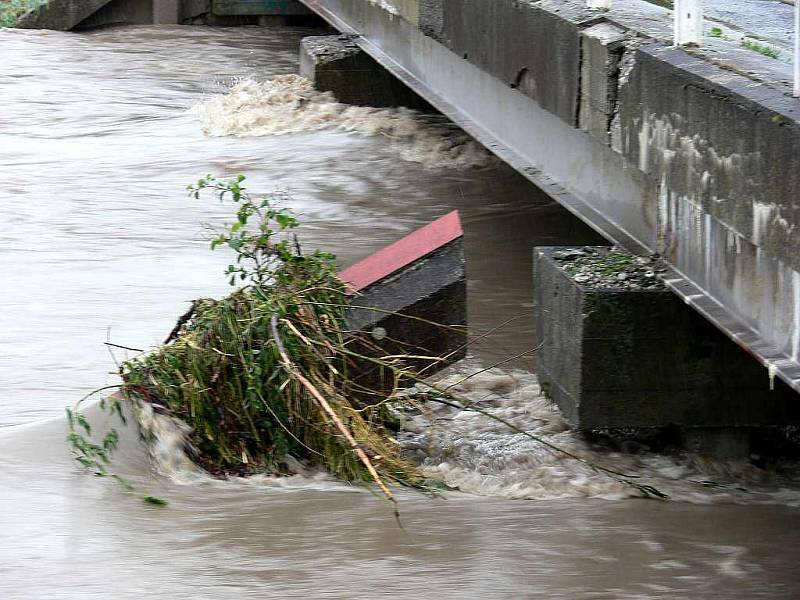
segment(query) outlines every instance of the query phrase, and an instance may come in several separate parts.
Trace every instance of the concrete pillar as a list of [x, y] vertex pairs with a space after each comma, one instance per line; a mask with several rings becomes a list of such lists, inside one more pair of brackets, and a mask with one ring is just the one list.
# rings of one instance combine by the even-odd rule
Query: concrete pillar
[[[348, 284], [348, 294], [354, 307], [347, 310], [347, 321], [350, 328], [371, 333], [374, 342], [385, 355], [412, 355], [444, 358], [434, 363], [428, 360], [410, 361], [431, 374], [466, 356], [467, 333], [466, 326], [466, 274], [462, 240], [463, 233], [458, 212], [453, 211], [342, 271], [339, 276]], [[377, 390], [390, 382], [370, 363], [359, 364], [358, 374], [349, 374], [360, 383]], [[365, 348], [363, 353], [369, 355], [375, 352]]]
[[300, 51], [300, 74], [310, 80], [318, 90], [332, 92], [341, 103], [379, 107], [400, 106], [426, 111], [434, 111], [431, 106], [359, 48], [351, 36], [343, 35], [315, 36], [303, 38]]
[[747, 428], [800, 425], [800, 397], [778, 381], [771, 387], [768, 370], [657, 281], [657, 263], [639, 262], [628, 255], [608, 255], [608, 248], [536, 248], [534, 252], [534, 308], [537, 342], [543, 345], [536, 357], [536, 370], [544, 389], [557, 404], [570, 424], [579, 429], [659, 428], [674, 425], [687, 432], [687, 439], [701, 451], [717, 456], [747, 454]]
[[178, 24], [180, 21], [180, 4], [179, 0], [153, 0], [153, 24]]
[[302, 15], [309, 15], [313, 13], [298, 0], [212, 0], [212, 11], [214, 15], [225, 16], [262, 16], [275, 15], [279, 16]]

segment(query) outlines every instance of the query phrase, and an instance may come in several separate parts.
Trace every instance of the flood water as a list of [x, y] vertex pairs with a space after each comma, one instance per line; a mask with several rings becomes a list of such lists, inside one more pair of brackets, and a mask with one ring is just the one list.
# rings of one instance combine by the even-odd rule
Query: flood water
[[[258, 111], [258, 84], [295, 71], [300, 37], [319, 32], [301, 29], [125, 27], [80, 34], [0, 30], [0, 220], [0, 549], [0, 598], [377, 598], [795, 598], [799, 596], [800, 512], [796, 492], [774, 484], [766, 501], [684, 494], [693, 501], [660, 502], [617, 498], [567, 462], [549, 462], [526, 475], [529, 481], [545, 472], [557, 482], [536, 493], [511, 494], [509, 486], [476, 486], [483, 495], [452, 492], [436, 500], [414, 493], [400, 493], [403, 530], [376, 496], [317, 476], [287, 480], [185, 481], [156, 474], [134, 434], [126, 434], [118, 466], [140, 490], [170, 499], [169, 507], [147, 506], [135, 495], [82, 473], [68, 458], [62, 409], [93, 388], [115, 382], [115, 363], [103, 341], [144, 349], [160, 343], [193, 297], [225, 294], [227, 254], [209, 251], [204, 223], [222, 223], [231, 210], [210, 199], [189, 200], [184, 187], [204, 174], [246, 174], [251, 191], [285, 190], [303, 219], [303, 243], [334, 251], [345, 265], [456, 207], [462, 211], [467, 243], [471, 326], [478, 332], [515, 319], [472, 352], [484, 365], [530, 348], [530, 252], [533, 245], [597, 242], [596, 236], [509, 169], [460, 140], [454, 152], [453, 134], [444, 124], [422, 120], [419, 131], [370, 134], [369, 122], [394, 118], [391, 114], [325, 113], [329, 125], [319, 124], [319, 112], [280, 112], [280, 118], [298, 125], [267, 136], [262, 127], [278, 118], [266, 111], [260, 120], [211, 131], [213, 123]], [[244, 79], [247, 108], [226, 116], [214, 101]], [[481, 479], [505, 478], [497, 461]], [[473, 466], [465, 462], [456, 466], [461, 475]], [[517, 371], [516, 380], [530, 382], [530, 376]], [[512, 366], [531, 367], [529, 358]]]

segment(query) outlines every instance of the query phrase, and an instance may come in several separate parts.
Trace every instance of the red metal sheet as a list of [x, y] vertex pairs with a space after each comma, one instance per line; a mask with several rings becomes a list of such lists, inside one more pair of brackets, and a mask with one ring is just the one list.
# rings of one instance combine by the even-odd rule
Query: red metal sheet
[[390, 275], [462, 236], [463, 232], [458, 211], [455, 210], [432, 222], [349, 267], [340, 273], [341, 279], [346, 282], [350, 293], [357, 292]]

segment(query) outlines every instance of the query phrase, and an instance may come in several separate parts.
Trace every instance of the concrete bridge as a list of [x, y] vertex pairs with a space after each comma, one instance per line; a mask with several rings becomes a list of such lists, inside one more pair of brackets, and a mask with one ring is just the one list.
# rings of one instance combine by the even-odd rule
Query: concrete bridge
[[[315, 13], [345, 34], [389, 72], [607, 238], [636, 253], [662, 255], [670, 265], [664, 281], [678, 295], [763, 363], [766, 371], [800, 392], [800, 99], [792, 98], [791, 65], [745, 48], [725, 32], [708, 39], [704, 48], [674, 48], [671, 11], [640, 0], [614, 0], [611, 10], [587, 8], [585, 0], [149, 0], [55, 0], [40, 11], [38, 25], [62, 29], [116, 21], [168, 23], [187, 22], [201, 15], [261, 17]], [[60, 22], [46, 24], [47, 14]]]
[[661, 254], [671, 267], [664, 280], [672, 290], [763, 363], [768, 372], [800, 391], [800, 100], [791, 97], [791, 67], [721, 39], [704, 48], [673, 48], [671, 11], [637, 0], [615, 0], [612, 11], [590, 9], [578, 0], [302, 0], [305, 4], [342, 32], [355, 35], [355, 43], [405, 83], [545, 191], [609, 239], [634, 252]]

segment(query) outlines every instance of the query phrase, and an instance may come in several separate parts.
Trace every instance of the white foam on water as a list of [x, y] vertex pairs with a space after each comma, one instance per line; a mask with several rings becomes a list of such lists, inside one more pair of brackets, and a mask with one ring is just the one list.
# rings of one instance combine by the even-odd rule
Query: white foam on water
[[[759, 469], [749, 464], [703, 459], [693, 455], [665, 455], [650, 453], [624, 454], [594, 447], [580, 434], [570, 430], [557, 409], [542, 393], [535, 375], [520, 371], [508, 372], [492, 369], [459, 383], [470, 372], [465, 366], [438, 382], [439, 387], [453, 385], [452, 391], [464, 400], [505, 420], [529, 434], [585, 459], [590, 463], [635, 476], [633, 481], [655, 487], [675, 500], [697, 503], [771, 503], [800, 506], [800, 479], [796, 465], [789, 471], [780, 473]], [[473, 494], [522, 499], [546, 499], [572, 497], [589, 497], [615, 499], [640, 496], [639, 490], [587, 464], [555, 451], [494, 419], [469, 410], [459, 410], [429, 401], [422, 412], [410, 412], [401, 441], [429, 477], [443, 480], [448, 486]]]
[[194, 107], [193, 111], [199, 115], [204, 133], [211, 136], [232, 136], [243, 137], [285, 135], [327, 129], [385, 138], [390, 148], [396, 151], [403, 160], [422, 164], [429, 168], [443, 168], [466, 169], [495, 165], [496, 159], [479, 144], [444, 118], [420, 113], [407, 108], [376, 108], [339, 103], [332, 93], [316, 91], [310, 81], [297, 75], [281, 75], [264, 82], [258, 82], [248, 79], [236, 83], [227, 94], [212, 97]]
[[192, 461], [188, 453], [191, 447], [189, 440], [191, 429], [187, 424], [179, 419], [157, 412], [151, 404], [143, 402], [134, 402], [133, 413], [149, 452], [154, 470], [160, 475], [168, 478], [177, 483], [191, 483], [208, 480], [210, 476], [201, 468]]
[[131, 408], [143, 441], [149, 453], [153, 470], [159, 475], [179, 484], [198, 484], [206, 486], [223, 487], [240, 486], [246, 488], [265, 488], [276, 491], [306, 490], [310, 489], [322, 491], [364, 491], [363, 489], [349, 486], [321, 469], [315, 468], [307, 468], [293, 457], [287, 455], [285, 461], [291, 473], [285, 477], [266, 474], [257, 474], [244, 477], [235, 476], [223, 479], [213, 477], [190, 459], [194, 451], [190, 439], [191, 427], [183, 421], [155, 410], [152, 404], [136, 401]]
[[[439, 389], [448, 388], [461, 400], [490, 413], [536, 438], [584, 459], [580, 461], [523, 434], [496, 419], [470, 410], [461, 410], [432, 401], [423, 401], [421, 410], [403, 410], [399, 414], [404, 426], [398, 439], [411, 459], [421, 464], [425, 476], [445, 483], [449, 488], [470, 494], [515, 499], [548, 499], [588, 497], [613, 500], [642, 496], [638, 489], [592, 466], [597, 465], [632, 476], [631, 481], [657, 488], [673, 500], [703, 504], [721, 503], [772, 504], [800, 507], [800, 471], [795, 465], [781, 473], [763, 470], [749, 464], [712, 460], [689, 454], [665, 455], [646, 452], [627, 454], [592, 446], [581, 434], [570, 430], [557, 408], [543, 395], [535, 374], [522, 371], [505, 372], [497, 368], [482, 372], [467, 360], [435, 383]], [[216, 480], [191, 461], [190, 427], [176, 418], [158, 412], [144, 402], [133, 410], [149, 452], [155, 472], [180, 484], [235, 485], [275, 489], [357, 490], [316, 469], [308, 469], [290, 456], [286, 461], [293, 474], [287, 477], [263, 475]], [[426, 389], [422, 384], [408, 393], [414, 394]]]

